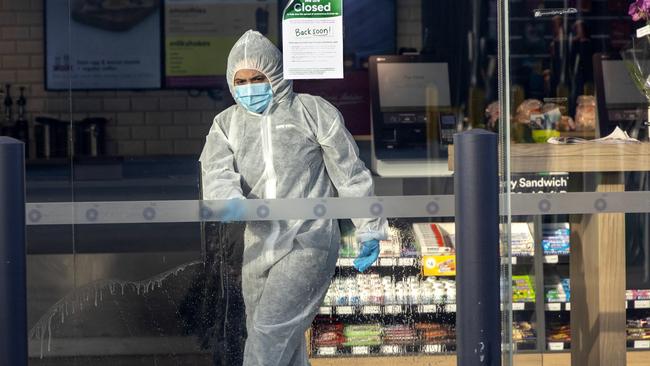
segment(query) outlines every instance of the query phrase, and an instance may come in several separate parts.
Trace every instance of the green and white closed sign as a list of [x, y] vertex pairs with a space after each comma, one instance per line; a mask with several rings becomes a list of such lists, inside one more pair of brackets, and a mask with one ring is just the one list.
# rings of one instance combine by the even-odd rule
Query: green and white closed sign
[[283, 12], [282, 33], [283, 41], [283, 71], [285, 79], [330, 79], [343, 78], [343, 11], [342, 0], [291, 0]]

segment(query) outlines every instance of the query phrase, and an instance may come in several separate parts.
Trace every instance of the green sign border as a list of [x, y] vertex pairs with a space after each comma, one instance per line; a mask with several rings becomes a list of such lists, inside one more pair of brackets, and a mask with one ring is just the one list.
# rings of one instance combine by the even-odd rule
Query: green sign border
[[[283, 13], [283, 20], [289, 19], [308, 18], [306, 19], [319, 18], [325, 18], [341, 16], [343, 8], [342, 4], [342, 0], [291, 0], [287, 5]], [[316, 12], [298, 11], [294, 10], [296, 6], [314, 5], [328, 5], [328, 3], [331, 7], [330, 11], [324, 12], [314, 11]]]

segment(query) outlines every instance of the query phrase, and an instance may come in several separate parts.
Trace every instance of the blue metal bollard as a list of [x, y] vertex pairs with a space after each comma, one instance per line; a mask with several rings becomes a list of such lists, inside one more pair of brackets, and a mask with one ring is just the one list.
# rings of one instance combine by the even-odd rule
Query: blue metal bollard
[[25, 225], [25, 184], [24, 143], [8, 137], [0, 136], [0, 365], [26, 366], [28, 357], [27, 338], [26, 270]]

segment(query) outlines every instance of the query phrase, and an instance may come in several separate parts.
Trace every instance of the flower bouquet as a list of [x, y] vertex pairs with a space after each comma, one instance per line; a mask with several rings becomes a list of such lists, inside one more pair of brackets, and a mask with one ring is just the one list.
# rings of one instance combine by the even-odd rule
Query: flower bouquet
[[[642, 21], [647, 24], [643, 27], [637, 29], [636, 36], [632, 36], [632, 40], [630, 46], [621, 51], [621, 56], [628, 72], [640, 93], [645, 97], [648, 102], [648, 113], [647, 118], [650, 118], [650, 0], [635, 0], [629, 7], [628, 13], [632, 18], [633, 21]], [[650, 128], [650, 124], [645, 121], [645, 125]]]

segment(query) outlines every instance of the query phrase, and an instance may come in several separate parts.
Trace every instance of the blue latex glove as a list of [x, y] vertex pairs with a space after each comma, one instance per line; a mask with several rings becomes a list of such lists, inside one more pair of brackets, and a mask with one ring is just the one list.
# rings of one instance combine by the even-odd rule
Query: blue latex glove
[[227, 201], [225, 210], [221, 214], [221, 221], [225, 223], [230, 223], [234, 221], [240, 221], [245, 214], [245, 209], [243, 203], [243, 199], [235, 198]]
[[366, 241], [361, 243], [361, 252], [354, 261], [354, 266], [358, 271], [363, 272], [367, 270], [377, 259], [379, 255], [380, 251], [380, 244], [378, 240], [372, 240]]

